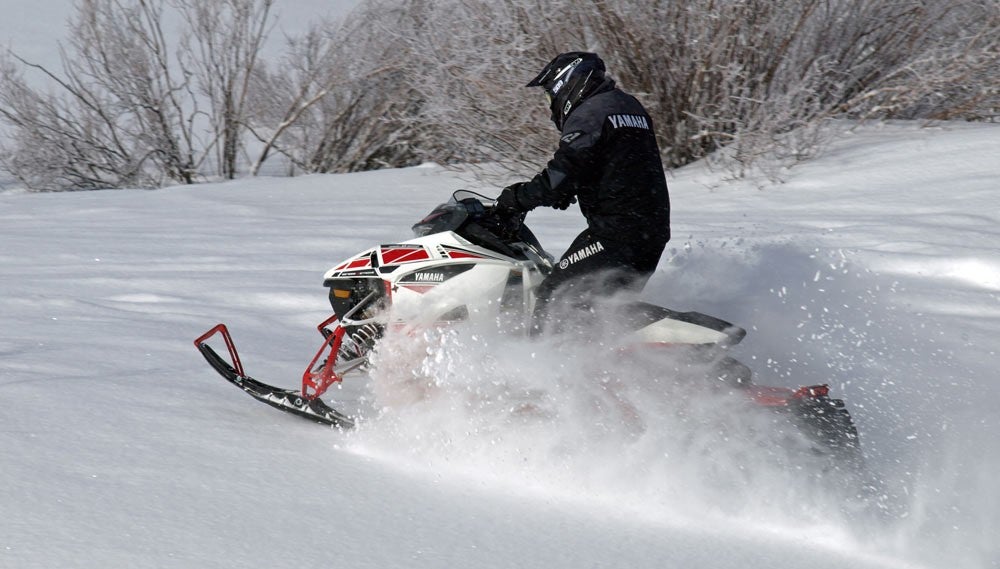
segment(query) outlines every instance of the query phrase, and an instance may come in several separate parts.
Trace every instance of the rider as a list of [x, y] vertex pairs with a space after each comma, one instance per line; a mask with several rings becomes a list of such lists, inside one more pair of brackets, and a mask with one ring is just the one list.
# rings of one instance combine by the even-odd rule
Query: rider
[[617, 88], [614, 81], [605, 74], [605, 63], [594, 53], [570, 52], [556, 56], [527, 86], [541, 86], [549, 98], [552, 120], [561, 133], [558, 149], [545, 168], [530, 181], [517, 183], [503, 189], [496, 203], [498, 210], [521, 214], [542, 205], [564, 210], [577, 200], [589, 226], [574, 241], [551, 273], [538, 288], [532, 333], [539, 333], [545, 325], [556, 303], [588, 308], [600, 289], [640, 291], [654, 271], [670, 235], [669, 222], [670, 209], [667, 185], [652, 121], [642, 105], [632, 96]]

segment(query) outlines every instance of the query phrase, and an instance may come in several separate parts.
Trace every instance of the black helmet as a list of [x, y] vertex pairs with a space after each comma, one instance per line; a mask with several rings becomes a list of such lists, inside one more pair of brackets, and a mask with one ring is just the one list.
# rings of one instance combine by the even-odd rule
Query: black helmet
[[538, 75], [528, 83], [527, 87], [541, 86], [549, 97], [553, 121], [560, 130], [565, 119], [581, 100], [592, 91], [592, 87], [605, 82], [605, 64], [597, 54], [586, 52], [567, 52], [559, 55], [546, 65]]

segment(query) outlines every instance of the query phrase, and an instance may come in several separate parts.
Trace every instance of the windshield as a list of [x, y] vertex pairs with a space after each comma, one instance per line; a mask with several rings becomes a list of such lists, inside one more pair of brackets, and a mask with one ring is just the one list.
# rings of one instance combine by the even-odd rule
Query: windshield
[[420, 237], [446, 231], [458, 231], [467, 220], [479, 220], [487, 214], [487, 208], [492, 208], [494, 200], [478, 193], [467, 190], [459, 190], [454, 192], [448, 202], [438, 205], [434, 210], [412, 227], [415, 236]]
[[516, 214], [512, 216], [498, 213], [495, 208], [495, 200], [469, 190], [459, 190], [454, 192], [448, 202], [439, 205], [419, 222], [412, 226], [415, 236], [420, 237], [448, 231], [453, 232], [474, 244], [520, 260], [526, 258], [533, 253], [526, 252], [526, 248], [534, 251], [534, 255], [545, 262], [551, 262], [551, 257], [545, 253], [537, 239], [524, 223], [524, 213]]

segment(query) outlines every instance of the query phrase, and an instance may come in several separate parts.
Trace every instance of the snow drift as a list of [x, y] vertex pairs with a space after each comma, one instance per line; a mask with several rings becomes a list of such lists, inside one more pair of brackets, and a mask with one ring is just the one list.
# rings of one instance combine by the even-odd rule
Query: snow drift
[[[950, 125], [930, 130], [906, 125], [861, 128], [834, 144], [825, 157], [787, 172], [787, 183], [762, 189], [695, 167], [676, 172], [671, 183], [675, 235], [644, 295], [659, 304], [718, 315], [751, 331], [736, 353], [762, 380], [787, 386], [826, 381], [848, 401], [860, 429], [866, 457], [894, 508], [888, 519], [868, 520], [841, 509], [838, 494], [779, 464], [753, 457], [717, 434], [731, 415], [693, 399], [679, 406], [669, 384], [642, 376], [634, 363], [609, 368], [601, 356], [575, 347], [452, 332], [426, 338], [435, 348], [419, 354], [423, 372], [444, 388], [445, 396], [400, 409], [373, 398], [395, 372], [389, 362], [330, 396], [368, 414], [354, 434], [325, 429], [277, 413], [238, 394], [207, 369], [189, 342], [223, 317], [230, 324], [252, 374], [291, 387], [320, 340], [313, 328], [328, 312], [321, 276], [331, 263], [367, 246], [408, 237], [408, 227], [450, 190], [476, 184], [438, 167], [290, 179], [257, 179], [188, 188], [60, 194], [0, 193], [0, 286], [4, 331], [0, 338], [0, 505], [0, 565], [16, 567], [88, 566], [243, 567], [637, 566], [746, 567], [997, 567], [1000, 496], [992, 477], [999, 467], [996, 369], [1000, 308], [1000, 257], [996, 254], [1000, 133], [995, 125]], [[572, 212], [533, 212], [528, 219], [547, 249], [560, 253], [581, 227]], [[554, 421], [509, 414], [522, 393], [545, 388]], [[624, 415], [618, 397], [635, 403]]]

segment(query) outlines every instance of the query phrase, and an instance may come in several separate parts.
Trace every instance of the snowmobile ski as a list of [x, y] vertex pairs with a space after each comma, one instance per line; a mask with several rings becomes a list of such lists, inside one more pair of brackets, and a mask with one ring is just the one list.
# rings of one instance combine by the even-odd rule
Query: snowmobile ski
[[[207, 361], [222, 377], [254, 398], [277, 409], [323, 424], [344, 428], [354, 427], [354, 420], [331, 407], [317, 397], [307, 398], [300, 391], [276, 387], [257, 380], [245, 373], [234, 343], [225, 325], [220, 323], [195, 340], [195, 345]], [[208, 345], [208, 339], [220, 333], [225, 343], [231, 360], [227, 361]]]

